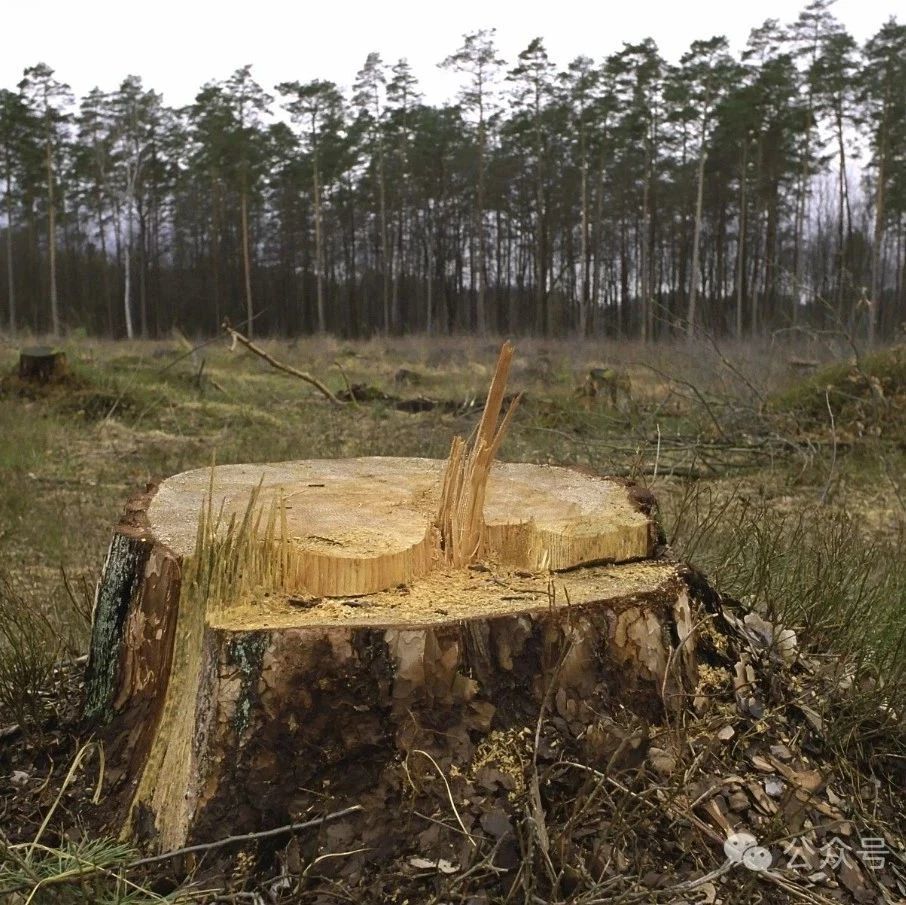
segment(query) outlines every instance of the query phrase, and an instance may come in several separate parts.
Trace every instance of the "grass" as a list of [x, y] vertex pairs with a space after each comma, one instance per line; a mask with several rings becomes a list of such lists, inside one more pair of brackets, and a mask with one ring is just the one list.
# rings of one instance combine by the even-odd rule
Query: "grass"
[[741, 492], [719, 495], [707, 487], [689, 486], [668, 512], [670, 540], [679, 554], [712, 576], [723, 592], [777, 624], [794, 629], [811, 651], [836, 657], [836, 687], [825, 698], [834, 745], [867, 761], [880, 737], [885, 740], [890, 754], [906, 755], [906, 589], [906, 561], [902, 554], [902, 538], [872, 537], [854, 515], [813, 503], [782, 509], [762, 498]]
[[0, 575], [0, 713], [11, 722], [18, 725], [28, 735], [38, 734], [50, 708], [48, 698], [53, 686], [54, 669], [63, 649], [60, 637], [48, 617], [26, 601], [17, 591], [9, 578]]

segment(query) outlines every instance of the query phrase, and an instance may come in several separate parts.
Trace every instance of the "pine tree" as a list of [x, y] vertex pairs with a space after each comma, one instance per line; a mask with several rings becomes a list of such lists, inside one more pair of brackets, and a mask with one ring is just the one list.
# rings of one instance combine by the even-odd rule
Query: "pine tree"
[[555, 68], [549, 59], [542, 40], [536, 37], [518, 56], [517, 64], [508, 74], [507, 78], [513, 85], [512, 99], [514, 112], [510, 123], [517, 129], [523, 127], [529, 136], [526, 172], [533, 173], [533, 210], [534, 254], [535, 330], [542, 335], [548, 335], [551, 327], [548, 302], [549, 240], [545, 182], [547, 177], [548, 129], [547, 119], [548, 107], [552, 100], [554, 88], [553, 75]]
[[364, 65], [358, 73], [355, 81], [353, 102], [358, 109], [364, 122], [364, 130], [367, 135], [372, 168], [375, 173], [377, 184], [379, 233], [382, 283], [383, 327], [385, 333], [389, 333], [391, 329], [399, 329], [399, 310], [391, 311], [391, 271], [392, 267], [388, 228], [386, 170], [385, 166], [386, 86], [386, 69], [378, 53], [373, 52], [368, 54]]
[[28, 129], [28, 111], [20, 95], [6, 89], [0, 89], [0, 164], [4, 181], [4, 207], [6, 222], [7, 304], [9, 332], [12, 337], [16, 336], [17, 328], [15, 262], [13, 239], [16, 220], [16, 181], [19, 171], [23, 140]]
[[468, 80], [459, 93], [460, 101], [464, 109], [477, 117], [476, 144], [474, 231], [476, 251], [474, 268], [477, 272], [478, 284], [475, 314], [478, 334], [486, 333], [486, 300], [487, 282], [485, 209], [486, 163], [488, 152], [488, 126], [496, 107], [495, 84], [504, 61], [498, 54], [495, 44], [495, 29], [485, 29], [464, 35], [462, 47], [444, 60], [442, 67], [467, 74]]
[[284, 97], [284, 106], [291, 115], [293, 122], [303, 127], [301, 134], [311, 161], [312, 185], [312, 195], [314, 208], [317, 303], [317, 332], [326, 332], [326, 315], [324, 289], [326, 278], [326, 267], [324, 250], [323, 207], [321, 170], [324, 147], [328, 140], [341, 129], [343, 118], [343, 98], [334, 82], [315, 80], [307, 83], [287, 82], [277, 85], [277, 89]]
[[686, 323], [687, 336], [691, 338], [695, 332], [698, 316], [697, 305], [699, 290], [702, 280], [700, 270], [703, 196], [708, 149], [716, 119], [716, 110], [737, 72], [736, 65], [729, 55], [727, 38], [714, 37], [706, 41], [695, 41], [682, 57], [678, 68], [672, 72], [666, 100], [675, 108], [674, 121], [693, 124], [693, 154], [697, 158], [694, 225]]
[[234, 123], [229, 135], [232, 174], [238, 185], [240, 208], [240, 238], [242, 250], [243, 274], [246, 314], [245, 326], [249, 337], [253, 337], [255, 314], [252, 291], [251, 260], [249, 218], [249, 196], [257, 191], [264, 161], [264, 134], [262, 130], [262, 120], [269, 112], [272, 99], [252, 77], [250, 64], [236, 70], [223, 86], [223, 98], [231, 109]]
[[[392, 68], [392, 77], [387, 85], [388, 125], [395, 149], [393, 183], [398, 186], [395, 196], [396, 218], [396, 250], [394, 256], [392, 299], [395, 323], [399, 323], [401, 317], [400, 304], [400, 285], [405, 277], [406, 251], [405, 241], [408, 236], [409, 244], [416, 244], [415, 234], [420, 234], [422, 244], [426, 241], [423, 229], [418, 226], [418, 218], [409, 214], [414, 200], [411, 196], [409, 151], [412, 138], [414, 111], [421, 99], [417, 81], [407, 60], [401, 58]], [[425, 330], [431, 330], [430, 283], [427, 292], [425, 311]], [[407, 224], [414, 223], [415, 233], [407, 233]], [[416, 312], [410, 310], [410, 317], [416, 316]]]
[[33, 116], [41, 125], [44, 156], [47, 217], [49, 296], [52, 335], [59, 336], [61, 327], [58, 297], [56, 256], [57, 252], [56, 222], [57, 218], [57, 172], [59, 168], [58, 160], [65, 137], [64, 126], [68, 119], [68, 108], [72, 102], [70, 87], [54, 78], [54, 70], [44, 63], [26, 68], [18, 87], [23, 98]]
[[874, 343], [878, 327], [883, 293], [883, 250], [888, 212], [887, 205], [890, 186], [898, 174], [901, 180], [906, 138], [906, 25], [900, 25], [892, 17], [866, 44], [864, 51], [865, 59], [862, 81], [862, 97], [871, 133], [872, 162], [873, 168], [874, 234], [873, 239], [867, 337], [870, 346]]

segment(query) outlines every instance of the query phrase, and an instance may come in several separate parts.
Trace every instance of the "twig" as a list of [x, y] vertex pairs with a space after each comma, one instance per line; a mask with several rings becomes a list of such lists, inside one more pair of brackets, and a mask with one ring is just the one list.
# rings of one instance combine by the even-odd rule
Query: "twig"
[[[219, 341], [220, 336], [217, 334], [192, 347], [162, 367], [157, 373], [161, 375], [186, 358], [193, 356], [199, 350]], [[255, 313], [251, 320], [247, 318], [239, 323], [239, 327], [243, 327], [256, 320], [269, 309], [265, 308]], [[187, 346], [189, 342], [182, 331], [178, 331], [180, 336]]]
[[363, 810], [362, 805], [355, 805], [345, 809], [303, 822], [289, 824], [267, 830], [226, 837], [209, 843], [203, 843], [185, 847], [134, 861], [129, 864], [126, 869], [130, 869], [156, 863], [176, 857], [203, 851], [207, 851], [236, 843], [275, 837], [318, 826]]
[[657, 479], [658, 467], [660, 459], [661, 445], [661, 435], [659, 423], [656, 424], [657, 431], [657, 440], [655, 460], [652, 472], [652, 477]]
[[29, 845], [26, 857], [30, 859], [32, 853], [51, 820], [66, 790], [75, 777], [76, 772], [84, 759], [93, 752], [97, 752], [99, 763], [99, 773], [95, 791], [91, 801], [95, 804], [99, 804], [105, 769], [104, 747], [98, 742], [91, 741], [82, 746], [77, 753], [51, 807], [42, 822], [33, 841]]
[[194, 356], [195, 352], [220, 340], [219, 334], [208, 339], [189, 349], [160, 368], [157, 372], [158, 376], [164, 374], [177, 364], [189, 357]]
[[[428, 752], [421, 749], [413, 749], [412, 753], [420, 754], [426, 757], [432, 764], [441, 778], [446, 789], [448, 798], [455, 817], [460, 827], [474, 848], [478, 848], [473, 836], [469, 833], [464, 824], [457, 809], [450, 786], [445, 775], [437, 762]], [[408, 766], [404, 765], [404, 766], [408, 774]]]
[[[30, 905], [35, 899], [38, 892], [50, 887], [78, 883], [82, 883], [86, 879], [100, 873], [119, 883], [125, 884], [134, 890], [157, 901], [164, 902], [169, 900], [146, 888], [122, 876], [122, 868], [108, 867], [81, 857], [75, 852], [68, 851], [64, 854], [77, 862], [79, 866], [42, 878], [37, 878], [30, 869], [31, 865], [29, 860], [20, 861], [16, 857], [17, 865], [29, 875], [29, 882], [0, 888], [0, 897], [32, 888], [23, 905]], [[59, 859], [61, 851], [39, 843], [36, 848], [45, 854]], [[13, 854], [12, 847], [7, 847], [6, 855]]]
[[647, 368], [668, 382], [673, 382], [689, 388], [701, 404], [707, 413], [719, 436], [726, 441], [727, 437], [711, 406], [696, 385], [691, 382], [675, 376], [670, 376], [657, 368], [645, 362], [639, 362], [640, 366]]
[[349, 396], [349, 400], [354, 406], [358, 407], [358, 401], [345, 371], [341, 364], [336, 360], [332, 363], [338, 368], [346, 386], [346, 390]]
[[222, 327], [232, 338], [234, 344], [238, 342], [250, 351], [264, 360], [274, 368], [304, 381], [313, 386], [335, 405], [344, 405], [345, 403], [334, 395], [324, 384], [310, 374], [299, 370], [276, 360], [267, 352], [231, 326], [228, 320], [224, 320]]
[[830, 386], [825, 389], [825, 398], [827, 410], [830, 418], [832, 441], [832, 455], [828, 478], [819, 502], [823, 505], [826, 501], [830, 491], [835, 471], [837, 452], [837, 438], [835, 425], [835, 421], [829, 397]]
[[738, 368], [726, 357], [718, 345], [713, 335], [709, 332], [705, 332], [705, 337], [716, 353], [723, 365], [740, 379], [752, 392], [759, 400], [762, 405], [765, 401], [765, 394]]
[[301, 879], [307, 878], [309, 871], [322, 861], [334, 858], [345, 857], [373, 850], [369, 847], [362, 847], [356, 849], [340, 852], [335, 852], [323, 854], [317, 857], [307, 865], [302, 874]]

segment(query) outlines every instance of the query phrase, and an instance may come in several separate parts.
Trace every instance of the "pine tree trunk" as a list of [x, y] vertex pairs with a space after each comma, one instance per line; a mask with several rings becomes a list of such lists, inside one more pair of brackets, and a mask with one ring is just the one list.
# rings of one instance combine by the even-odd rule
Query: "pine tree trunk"
[[6, 152], [6, 198], [7, 218], [6, 241], [8, 297], [8, 309], [10, 336], [15, 339], [17, 332], [16, 300], [15, 289], [15, 278], [13, 254], [13, 227], [12, 170], [11, 156], [8, 146]]
[[326, 330], [326, 322], [324, 296], [324, 259], [321, 216], [322, 215], [317, 153], [315, 153], [313, 165], [313, 186], [315, 233], [317, 312], [317, 331], [323, 334]]
[[60, 336], [60, 325], [58, 305], [56, 263], [56, 217], [54, 195], [54, 174], [52, 154], [52, 146], [48, 137], [46, 148], [47, 193], [48, 201], [48, 243], [49, 265], [49, 288], [51, 315], [51, 331], [53, 336]]
[[846, 169], [846, 158], [842, 109], [838, 104], [835, 110], [836, 132], [838, 155], [838, 204], [837, 247], [836, 256], [835, 300], [838, 319], [843, 320], [843, 297], [846, 266], [846, 249], [851, 233], [851, 228], [847, 228], [846, 211], [847, 188]]
[[737, 246], [736, 297], [735, 335], [738, 340], [742, 338], [743, 328], [743, 314], [746, 268], [745, 261], [746, 257], [745, 253], [747, 236], [747, 169], [746, 165], [747, 151], [747, 145], [744, 145], [740, 179], [739, 235]]
[[476, 327], [478, 334], [483, 336], [486, 331], [485, 299], [486, 287], [484, 225], [485, 157], [486, 132], [483, 114], [483, 107], [480, 108], [476, 200], [475, 230], [477, 245], [477, 254], [478, 284], [476, 304]]
[[243, 261], [244, 284], [246, 301], [246, 331], [249, 338], [254, 336], [254, 314], [251, 281], [251, 271], [249, 247], [248, 206], [247, 191], [243, 188], [240, 201], [241, 225], [241, 234]]
[[126, 200], [127, 208], [127, 228], [126, 245], [124, 255], [124, 313], [127, 339], [132, 340], [134, 336], [134, 331], [131, 307], [132, 239], [133, 227], [132, 199], [130, 195]]
[[869, 302], [867, 340], [869, 347], [874, 345], [879, 313], [882, 288], [882, 263], [885, 220], [887, 148], [885, 130], [882, 125], [880, 142], [876, 192], [875, 193], [875, 216], [872, 255], [871, 276], [871, 296]]
[[643, 207], [642, 240], [640, 244], [640, 266], [641, 326], [641, 337], [643, 342], [647, 342], [652, 338], [649, 333], [650, 319], [650, 293], [648, 247], [650, 187], [650, 173], [647, 172], [643, 192]]
[[[704, 173], [707, 156], [707, 151], [703, 149], [698, 166], [698, 173], [695, 220], [694, 227], [689, 299], [687, 315], [687, 335], [690, 340], [695, 335], [697, 299], [699, 276], [700, 241], [701, 235], [703, 194]], [[703, 128], [702, 144], [704, 147], [704, 130]]]
[[581, 210], [580, 233], [580, 254], [582, 273], [582, 288], [579, 309], [579, 334], [583, 339], [588, 335], [589, 321], [590, 295], [591, 261], [589, 233], [588, 190], [588, 163], [585, 151], [585, 136], [582, 132], [582, 162], [580, 172], [580, 200]]
[[382, 140], [380, 140], [378, 162], [380, 235], [381, 256], [382, 293], [384, 328], [384, 333], [389, 334], [391, 330], [398, 329], [398, 312], [391, 312], [391, 271], [390, 248], [388, 238], [386, 199], [386, 185], [384, 169], [384, 153]]
[[102, 270], [102, 288], [107, 318], [107, 332], [110, 337], [114, 337], [113, 314], [113, 301], [111, 297], [106, 238], [106, 231], [103, 220], [103, 210], [100, 192], [100, 187], [98, 184], [95, 193], [97, 228], [100, 241]]
[[143, 203], [136, 203], [139, 226], [138, 259], [138, 281], [140, 333], [142, 339], [147, 339], [149, 334], [148, 327], [147, 271], [147, 264], [146, 245], [147, 241], [146, 214]]

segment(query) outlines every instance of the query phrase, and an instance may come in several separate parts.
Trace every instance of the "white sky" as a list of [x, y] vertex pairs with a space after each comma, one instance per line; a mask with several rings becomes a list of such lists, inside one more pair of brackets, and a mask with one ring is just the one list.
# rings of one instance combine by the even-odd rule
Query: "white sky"
[[[579, 53], [599, 60], [626, 42], [652, 36], [668, 60], [676, 60], [693, 40], [725, 33], [735, 50], [744, 45], [750, 29], [771, 18], [792, 22], [805, 3], [776, 0], [705, 2], [701, 0], [496, 0], [346, 0], [285, 3], [268, 0], [241, 3], [234, 0], [141, 0], [132, 3], [121, 0], [4, 0], [0, 28], [4, 35], [0, 57], [0, 87], [15, 88], [24, 67], [43, 60], [80, 96], [96, 85], [109, 91], [128, 74], [141, 75], [146, 86], [163, 93], [166, 104], [188, 104], [205, 81], [225, 78], [237, 67], [251, 62], [256, 79], [269, 91], [278, 81], [327, 78], [349, 87], [369, 51], [378, 51], [386, 63], [407, 56], [428, 101], [440, 102], [456, 95], [457, 76], [438, 70], [437, 63], [460, 46], [463, 32], [495, 26], [501, 54], [510, 62], [535, 36], [542, 36], [553, 61], [562, 68]], [[902, 0], [838, 0], [834, 12], [861, 44], [899, 9], [902, 22]]]

